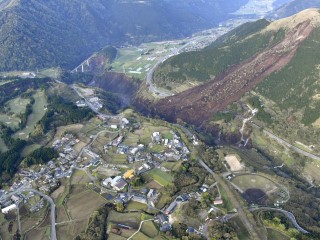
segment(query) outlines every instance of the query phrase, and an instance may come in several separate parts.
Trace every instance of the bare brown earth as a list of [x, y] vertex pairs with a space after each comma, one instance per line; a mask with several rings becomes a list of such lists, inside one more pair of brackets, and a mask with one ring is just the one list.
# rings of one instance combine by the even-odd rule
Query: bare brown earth
[[310, 20], [307, 20], [298, 24], [292, 29], [287, 31], [284, 40], [273, 46], [263, 51], [258, 53], [254, 56], [238, 65], [232, 67], [222, 74], [218, 76], [213, 80], [205, 84], [188, 90], [177, 95], [160, 100], [154, 107], [154, 112], [170, 121], [174, 121], [181, 119], [186, 122], [199, 125], [210, 119], [213, 113], [222, 110], [231, 103], [240, 99], [244, 94], [252, 89], [266, 77], [272, 73], [280, 70], [288, 64], [294, 56], [299, 46], [310, 34], [314, 28]]

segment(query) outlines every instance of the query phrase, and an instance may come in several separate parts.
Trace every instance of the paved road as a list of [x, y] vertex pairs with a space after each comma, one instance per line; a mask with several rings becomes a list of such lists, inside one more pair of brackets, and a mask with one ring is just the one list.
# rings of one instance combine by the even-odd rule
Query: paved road
[[[171, 94], [162, 90], [158, 89], [152, 81], [153, 75], [157, 67], [165, 61], [173, 56], [177, 55], [183, 51], [183, 49], [184, 49], [198, 41], [200, 41], [207, 37], [208, 36], [201, 36], [203, 37], [199, 37], [197, 40], [193, 39], [179, 48], [175, 48], [167, 55], [159, 59], [148, 72], [146, 78], [146, 82], [149, 87], [149, 92], [151, 92], [157, 94], [158, 96], [163, 98], [166, 97], [170, 96]], [[219, 37], [218, 34], [217, 37]]]
[[11, 192], [5, 196], [7, 198], [15, 194], [23, 192], [32, 192], [41, 196], [45, 199], [50, 203], [50, 212], [51, 228], [50, 239], [53, 240], [57, 240], [56, 233], [56, 229], [55, 224], [56, 226], [55, 217], [56, 213], [55, 212], [55, 206], [54, 202], [51, 197], [37, 190], [28, 188], [24, 188], [22, 187], [15, 191]]
[[120, 130], [122, 125], [121, 118], [122, 118], [122, 114], [115, 115], [107, 114], [102, 113], [93, 106], [83, 95], [77, 88], [75, 84], [69, 86], [77, 93], [77, 94], [80, 98], [84, 99], [85, 102], [90, 109], [97, 114], [105, 117], [114, 119], [118, 119], [120, 123]]
[[20, 215], [19, 206], [17, 209], [17, 215], [18, 229], [19, 233], [22, 234], [21, 227]]
[[[275, 140], [282, 145], [284, 145], [305, 156], [308, 157], [312, 158], [312, 159], [320, 161], [320, 157], [318, 156], [303, 150], [295, 146], [294, 146], [283, 139], [275, 135], [271, 132], [267, 130], [263, 129], [263, 132], [271, 138]], [[252, 122], [251, 124], [255, 127], [261, 129], [262, 127]]]
[[297, 230], [305, 234], [309, 233], [309, 232], [302, 228], [297, 222], [294, 215], [290, 212], [282, 209], [267, 207], [254, 207], [256, 208], [251, 208], [250, 211], [264, 210], [267, 211], [277, 211], [282, 213], [286, 215], [287, 217], [292, 223]]
[[259, 235], [256, 230], [257, 230], [256, 226], [251, 222], [250, 221], [247, 216], [243, 209], [242, 205], [240, 203], [236, 198], [228, 186], [220, 176], [216, 174], [200, 159], [198, 159], [199, 163], [209, 172], [222, 187], [226, 192], [228, 196], [230, 201], [232, 204], [237, 210], [240, 218], [246, 228], [252, 239], [262, 239], [260, 240], [266, 239], [266, 237], [263, 233], [259, 232]]

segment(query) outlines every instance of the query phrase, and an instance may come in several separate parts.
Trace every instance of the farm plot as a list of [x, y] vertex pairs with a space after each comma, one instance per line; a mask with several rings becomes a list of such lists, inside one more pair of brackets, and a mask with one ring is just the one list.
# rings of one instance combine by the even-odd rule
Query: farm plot
[[167, 186], [168, 184], [172, 183], [173, 179], [173, 178], [169, 173], [161, 171], [162, 170], [156, 169], [154, 169], [150, 171], [145, 174], [150, 177], [155, 181], [161, 185], [163, 186]]
[[100, 197], [95, 193], [89, 190], [82, 192], [78, 194], [73, 195], [67, 202], [67, 207], [69, 212], [72, 219], [80, 219], [88, 217], [96, 210], [102, 205], [105, 203], [105, 199], [104, 201], [102, 197]]
[[85, 229], [86, 229], [87, 223], [87, 219], [85, 219], [83, 220], [78, 221], [67, 223], [68, 224], [59, 225], [55, 228], [57, 228], [57, 239], [72, 240]]
[[149, 222], [144, 222], [142, 226], [141, 231], [143, 234], [147, 236], [151, 239], [152, 239], [157, 236], [159, 231], [158, 230], [152, 221], [147, 221]]

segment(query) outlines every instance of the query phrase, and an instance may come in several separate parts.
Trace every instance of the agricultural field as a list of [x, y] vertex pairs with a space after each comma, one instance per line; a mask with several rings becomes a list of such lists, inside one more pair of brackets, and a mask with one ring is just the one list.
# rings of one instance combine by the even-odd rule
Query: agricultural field
[[22, 130], [15, 133], [15, 137], [18, 137], [22, 139], [27, 139], [29, 134], [34, 130], [34, 126], [38, 123], [39, 119], [40, 121], [44, 115], [46, 110], [47, 100], [45, 94], [45, 93], [46, 92], [38, 90], [33, 96], [35, 100], [35, 102], [32, 107], [32, 112], [28, 118], [27, 123], [27, 125], [24, 130], [23, 128]]
[[85, 230], [87, 226], [87, 219], [81, 219], [83, 220], [78, 220], [76, 221], [63, 224], [59, 225], [56, 226], [57, 235], [57, 239], [69, 240], [73, 240], [77, 235]]
[[177, 162], [165, 162], [161, 164], [161, 166], [166, 168], [172, 171], [176, 171], [179, 170], [180, 167], [182, 163], [183, 162], [179, 161]]
[[72, 219], [80, 219], [89, 217], [93, 212], [94, 211], [98, 209], [101, 205], [105, 203], [105, 200], [94, 192], [90, 190], [86, 190], [74, 195], [73, 194], [69, 197], [66, 205]]
[[125, 73], [127, 75], [141, 79], [145, 78], [147, 73], [160, 58], [169, 54], [177, 47], [179, 46], [180, 41], [167, 41], [165, 42], [160, 42], [144, 43], [137, 47], [133, 46], [118, 49], [118, 55], [116, 59], [112, 64], [112, 70], [116, 72]]
[[161, 171], [162, 170], [156, 169], [154, 169], [144, 174], [150, 177], [155, 181], [161, 185], [164, 186], [166, 186], [173, 182], [173, 178], [169, 173]]
[[145, 210], [147, 209], [147, 205], [145, 204], [143, 204], [138, 202], [130, 201], [126, 208], [128, 208], [126, 209], [130, 211], [133, 210]]
[[74, 170], [74, 171], [71, 177], [71, 185], [82, 184], [86, 184], [92, 181], [90, 179], [87, 175], [85, 171], [78, 170]]
[[155, 225], [154, 225], [153, 221], [147, 221], [149, 222], [144, 222], [140, 231], [140, 232], [149, 237], [149, 239], [152, 239], [157, 236], [159, 232]]
[[280, 240], [290, 240], [290, 237], [286, 235], [285, 235], [277, 230], [275, 230], [271, 228], [267, 228], [268, 238], [268, 240], [275, 240], [273, 239]]

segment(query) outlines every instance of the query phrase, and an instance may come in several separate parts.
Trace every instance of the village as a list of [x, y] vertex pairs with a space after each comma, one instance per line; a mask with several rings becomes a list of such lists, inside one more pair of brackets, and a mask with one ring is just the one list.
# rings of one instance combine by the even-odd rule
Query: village
[[[57, 151], [58, 155], [55, 161], [51, 160], [47, 164], [19, 170], [12, 185], [5, 190], [1, 190], [0, 197], [1, 213], [6, 214], [18, 209], [23, 205], [27, 205], [30, 212], [34, 213], [39, 211], [46, 206], [43, 198], [37, 198], [36, 202], [29, 203], [34, 196], [35, 192], [28, 192], [28, 189], [36, 189], [44, 194], [49, 195], [61, 186], [61, 180], [70, 178], [74, 171], [83, 171], [90, 177], [92, 188], [108, 201], [124, 208], [132, 202], [143, 204], [148, 208], [157, 212], [154, 218], [161, 232], [171, 231], [171, 227], [174, 219], [169, 216], [174, 213], [177, 207], [193, 198], [200, 200], [202, 193], [208, 190], [209, 186], [205, 184], [195, 192], [187, 192], [177, 196], [173, 201], [166, 204], [158, 204], [164, 192], [159, 190], [171, 183], [172, 179], [170, 166], [173, 164], [179, 166], [190, 159], [191, 149], [199, 145], [199, 140], [193, 135], [187, 139], [188, 143], [184, 141], [179, 133], [167, 127], [164, 132], [154, 131], [143, 141], [131, 144], [127, 141], [130, 135], [130, 130], [141, 131], [137, 125], [132, 123], [126, 117], [119, 117], [118, 125], [114, 121], [109, 124], [106, 116], [98, 115], [97, 119], [104, 122], [106, 129], [100, 132], [111, 132], [115, 137], [101, 146], [105, 154], [115, 154], [122, 157], [123, 161], [119, 164], [106, 161], [99, 152], [95, 152], [92, 146], [99, 134], [90, 136], [90, 141], [80, 149], [75, 147], [81, 143], [76, 133], [66, 133], [52, 143], [51, 147]], [[97, 178], [95, 174], [98, 169], [109, 169], [114, 174]], [[148, 177], [156, 183], [157, 187], [146, 187], [142, 180]], [[113, 227], [118, 233], [119, 227], [131, 228], [124, 222]], [[214, 201], [214, 205], [224, 204], [220, 196]], [[161, 206], [161, 209], [156, 208]]]

